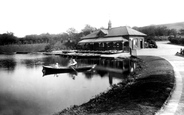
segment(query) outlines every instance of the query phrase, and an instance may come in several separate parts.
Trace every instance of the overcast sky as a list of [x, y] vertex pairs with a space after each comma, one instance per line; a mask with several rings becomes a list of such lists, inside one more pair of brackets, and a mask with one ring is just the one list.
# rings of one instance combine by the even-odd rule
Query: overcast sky
[[13, 32], [15, 36], [21, 37], [26, 35], [35, 34], [47, 33], [56, 34], [64, 32], [69, 28], [75, 28], [79, 33], [83, 27], [87, 24], [97, 28], [103, 27], [107, 28], [108, 21], [110, 19], [112, 23], [112, 27], [125, 26], [131, 26], [129, 27], [138, 26], [144, 26], [154, 24], [161, 24], [179, 22], [184, 22], [184, 0], [0, 0], [0, 34], [8, 32]]

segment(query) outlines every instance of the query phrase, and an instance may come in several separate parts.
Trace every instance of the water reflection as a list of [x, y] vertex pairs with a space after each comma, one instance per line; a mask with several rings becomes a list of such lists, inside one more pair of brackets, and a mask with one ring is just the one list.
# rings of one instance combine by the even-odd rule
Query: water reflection
[[74, 81], [76, 77], [77, 77], [78, 73], [74, 72], [70, 72], [72, 73], [68, 73], [69, 77], [71, 77]]
[[[123, 70], [132, 70], [127, 68], [131, 65], [131, 61], [128, 62], [119, 60], [105, 59], [76, 59], [79, 65], [88, 64], [86, 65], [97, 64], [97, 68], [93, 70], [89, 71], [57, 74], [49, 75], [46, 77], [42, 77], [42, 65], [50, 65], [58, 63], [62, 66], [67, 66], [70, 59], [68, 58], [63, 58], [59, 56], [32, 55], [28, 54], [18, 54], [16, 55], [0, 55], [0, 114], [17, 115], [48, 115], [52, 114], [72, 105], [79, 105], [90, 100], [94, 96], [102, 92], [107, 90], [112, 85], [118, 83], [123, 80], [129, 75]], [[11, 73], [8, 72], [11, 71]]]
[[42, 59], [25, 59], [27, 60], [22, 60], [21, 64], [22, 63], [23, 64], [28, 68], [36, 68], [43, 64], [43, 63]]
[[97, 67], [91, 72], [84, 72], [85, 76], [87, 79], [91, 79], [93, 76], [98, 75], [101, 77], [108, 77], [109, 79], [109, 83], [111, 87], [113, 85], [113, 81], [114, 77], [116, 79], [121, 79], [122, 81], [124, 80], [126, 81], [131, 71], [132, 73], [136, 67], [136, 62], [132, 60], [127, 58], [127, 59], [120, 60], [119, 58], [119, 60], [115, 59], [104, 58], [98, 59], [100, 58], [92, 58], [90, 59], [78, 59], [77, 61], [81, 63], [90, 64], [97, 64]]
[[[120, 59], [104, 58], [85, 58], [82, 59], [76, 59], [78, 65], [92, 65], [96, 64], [97, 65], [94, 70], [93, 68], [91, 71], [83, 71], [82, 74], [84, 74], [85, 78], [89, 80], [90, 80], [94, 77], [100, 76], [101, 78], [106, 77], [108, 77], [110, 87], [112, 84], [113, 86], [113, 79], [118, 79], [122, 81], [127, 79], [131, 71], [132, 73], [136, 67], [136, 62], [128, 58], [124, 59]], [[65, 66], [68, 65], [70, 58], [64, 58], [60, 57], [58, 61], [57, 58], [53, 60], [48, 59], [50, 58], [45, 58], [50, 60], [50, 63], [60, 63], [61, 66]], [[72, 78], [74, 80], [79, 75], [75, 72], [70, 72], [72, 73], [68, 73], [68, 76]], [[58, 75], [53, 75], [56, 76], [58, 77]], [[48, 62], [47, 60], [46, 62]]]
[[0, 60], [0, 69], [2, 69], [2, 67], [5, 71], [12, 72], [14, 71], [16, 64], [15, 60], [12, 58], [7, 58], [9, 59], [4, 59]]
[[[97, 67], [102, 67], [102, 69], [105, 69], [105, 67], [107, 71], [109, 67], [109, 70], [111, 70], [110, 68], [118, 69], [120, 70], [121, 68], [122, 72], [126, 70], [129, 70], [130, 68], [130, 63], [134, 63], [134, 62], [128, 59], [118, 59], [120, 60], [116, 59], [100, 58], [92, 58], [88, 59], [77, 59], [77, 62], [88, 64], [96, 64], [99, 66]], [[113, 72], [113, 69], [112, 70]]]
[[88, 72], [83, 72], [83, 74], [84, 74], [86, 78], [90, 80], [96, 73], [92, 71], [86, 71]]

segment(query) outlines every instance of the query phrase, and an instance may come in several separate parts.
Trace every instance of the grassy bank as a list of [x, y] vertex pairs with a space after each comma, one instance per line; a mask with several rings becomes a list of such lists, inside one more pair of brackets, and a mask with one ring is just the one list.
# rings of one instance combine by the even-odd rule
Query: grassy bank
[[134, 115], [152, 115], [160, 109], [164, 103], [168, 98], [174, 86], [175, 81], [173, 68], [169, 62], [159, 57], [147, 56], [143, 56], [136, 60], [138, 61], [138, 62], [136, 70], [132, 73], [128, 82], [124, 83], [123, 82], [113, 86], [110, 90], [99, 95], [92, 99], [88, 102], [78, 106], [74, 106], [70, 108], [64, 110], [56, 114], [57, 115], [61, 115], [65, 114], [69, 115], [74, 114], [113, 114]]
[[1, 53], [6, 52], [35, 52], [44, 51], [45, 47], [47, 44], [45, 43], [41, 43], [43, 44], [31, 44], [17, 45], [18, 44], [12, 45], [8, 45], [0, 46], [0, 51]]

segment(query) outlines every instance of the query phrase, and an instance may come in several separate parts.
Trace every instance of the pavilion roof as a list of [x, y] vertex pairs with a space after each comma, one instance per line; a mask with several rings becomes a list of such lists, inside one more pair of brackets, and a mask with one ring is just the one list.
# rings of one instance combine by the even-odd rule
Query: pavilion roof
[[106, 35], [103, 37], [110, 37], [115, 36], [113, 37], [120, 36], [145, 36], [147, 35], [143, 33], [133, 29], [127, 26], [120, 26], [122, 27], [117, 27], [109, 29], [110, 30], [106, 29], [101, 29], [94, 32], [88, 35], [81, 38], [82, 39], [87, 39], [96, 38], [100, 37], [98, 35], [99, 32], [102, 32]]

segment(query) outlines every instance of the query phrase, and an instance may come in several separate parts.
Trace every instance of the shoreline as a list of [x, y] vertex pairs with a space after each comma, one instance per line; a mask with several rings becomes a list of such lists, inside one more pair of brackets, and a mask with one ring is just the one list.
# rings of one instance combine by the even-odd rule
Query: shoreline
[[33, 52], [37, 52], [44, 51], [47, 44], [48, 43], [43, 43], [39, 44], [24, 44], [18, 45], [20, 44], [8, 45], [0, 46], [0, 53], [2, 54], [6, 54], [17, 53], [17, 52], [21, 54], [24, 54]]
[[122, 82], [118, 84], [113, 86], [109, 91], [101, 93], [94, 98], [88, 101], [88, 102], [81, 105], [75, 105], [72, 107], [62, 110], [62, 111], [55, 114], [53, 115], [60, 115], [79, 114], [123, 114], [130, 115], [135, 114], [150, 115], [154, 114], [159, 110], [169, 97], [172, 90], [174, 88], [175, 82], [174, 72], [172, 67], [170, 63], [164, 59], [159, 57], [151, 56], [139, 56], [138, 59], [138, 66], [135, 70], [131, 75], [127, 83]]

